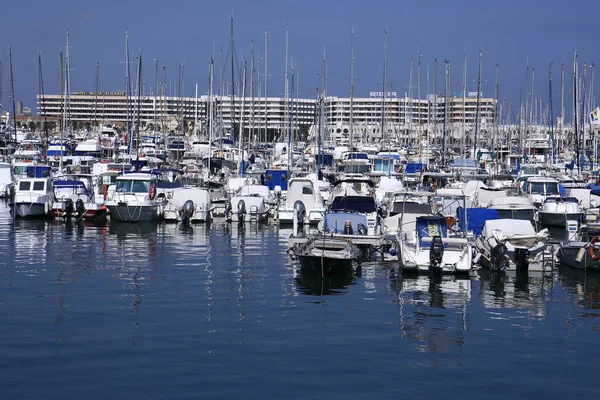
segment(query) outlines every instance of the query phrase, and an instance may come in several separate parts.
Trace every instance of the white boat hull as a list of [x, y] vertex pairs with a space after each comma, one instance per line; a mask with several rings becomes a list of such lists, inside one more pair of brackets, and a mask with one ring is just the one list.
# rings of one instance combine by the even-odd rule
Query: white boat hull
[[138, 222], [157, 221], [160, 215], [158, 205], [139, 205], [117, 204], [111, 205], [107, 204], [106, 206], [110, 213], [110, 219], [123, 222]]

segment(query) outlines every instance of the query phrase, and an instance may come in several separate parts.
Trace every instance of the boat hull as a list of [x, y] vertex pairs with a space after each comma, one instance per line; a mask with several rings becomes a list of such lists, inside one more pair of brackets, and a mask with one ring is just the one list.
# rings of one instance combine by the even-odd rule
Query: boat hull
[[298, 257], [301, 267], [304, 272], [309, 273], [322, 274], [322, 275], [342, 273], [352, 268], [353, 259], [337, 259], [317, 256], [309, 255], [299, 256]]
[[31, 219], [46, 219], [51, 217], [51, 213], [48, 211], [49, 207], [47, 203], [13, 203], [9, 206], [11, 206], [14, 218]]
[[567, 221], [573, 221], [580, 222], [582, 217], [582, 212], [572, 213], [548, 212], [541, 211], [541, 209], [538, 213], [539, 222], [543, 225], [548, 226], [552, 226], [565, 227]]
[[140, 222], [155, 221], [159, 220], [158, 205], [137, 205], [117, 204], [115, 205], [106, 205], [111, 215], [111, 220], [125, 222]]
[[[560, 263], [571, 268], [588, 271], [600, 271], [600, 261], [595, 261], [588, 255], [587, 250], [588, 242], [571, 242], [562, 246], [561, 247], [557, 254], [558, 259]], [[577, 257], [581, 249], [584, 251], [583, 256], [580, 261], [577, 261]]]

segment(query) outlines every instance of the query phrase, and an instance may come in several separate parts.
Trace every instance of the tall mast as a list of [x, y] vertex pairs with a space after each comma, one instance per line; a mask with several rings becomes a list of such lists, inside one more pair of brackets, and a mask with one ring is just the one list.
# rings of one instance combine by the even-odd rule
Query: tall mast
[[[292, 143], [292, 120], [291, 115], [287, 118], [289, 118], [288, 123], [287, 142], [288, 156], [288, 171], [291, 171], [292, 165], [292, 149], [291, 151]], [[292, 66], [291, 83], [291, 91], [293, 94], [294, 86], [294, 66]], [[290, 111], [291, 109], [291, 103], [290, 105]], [[293, 102], [293, 99], [290, 100]]]
[[194, 140], [197, 140], [197, 136], [198, 118], [198, 83], [196, 83], [195, 86], [195, 100], [194, 125]]
[[[284, 128], [290, 117], [290, 112], [289, 85], [288, 65], [289, 53], [289, 30], [286, 25], [285, 41], [285, 45], [284, 80], [284, 100], [285, 104], [284, 121]], [[288, 170], [291, 171], [291, 161], [292, 157], [291, 140], [291, 125], [287, 133], [287, 148]]]
[[155, 84], [155, 89], [153, 105], [153, 134], [155, 134], [157, 130], [157, 102], [159, 98], [159, 91], [158, 70], [158, 61], [159, 61], [158, 57], [157, 57], [152, 60], [155, 62], [155, 78], [154, 76]]
[[494, 111], [494, 132], [492, 138], [492, 151], [494, 155], [495, 155], [493, 159], [494, 165], [494, 173], [497, 159], [497, 155], [502, 146], [499, 142], [499, 114], [500, 110], [499, 101], [499, 93], [498, 70], [498, 63], [495, 66], [495, 91], [494, 96], [495, 100]]
[[481, 86], [482, 64], [482, 51], [480, 48], [479, 53], [478, 75], [477, 96], [476, 110], [475, 123], [474, 139], [473, 152], [473, 158], [476, 159], [477, 145], [477, 139], [479, 128], [480, 105], [481, 95]]
[[250, 92], [251, 102], [250, 129], [249, 142], [252, 137], [256, 137], [254, 130], [255, 130], [255, 78], [255, 62], [254, 45], [254, 41], [251, 40], [251, 55], [250, 78]]
[[12, 106], [12, 121], [14, 133], [14, 140], [16, 143], [17, 139], [16, 118], [15, 90], [14, 89], [14, 80], [12, 58], [12, 51], [10, 45], [8, 48], [9, 61], [10, 79], [10, 95]]
[[421, 116], [420, 112], [421, 108], [421, 55], [418, 51], [417, 58], [417, 99], [418, 103], [417, 107], [418, 111], [417, 124], [418, 122], [417, 131], [417, 138], [419, 150], [419, 162], [422, 162], [422, 148], [421, 141], [422, 143], [421, 130], [422, 125], [421, 122]]
[[[48, 131], [46, 115], [44, 107], [45, 94], [44, 91], [43, 74], [42, 65], [41, 52], [39, 52], [38, 55], [39, 82], [39, 89], [41, 110], [40, 111], [43, 117], [43, 125], [41, 129], [45, 134], [45, 144], [44, 148], [45, 150], [45, 154], [47, 157], [48, 138]], [[0, 66], [0, 82], [2, 78], [1, 67], [1, 63]], [[1, 106], [1, 97], [0, 99], [0, 108]], [[0, 93], [1, 91], [1, 85], [0, 87]]]
[[64, 133], [68, 126], [69, 107], [70, 87], [70, 57], [69, 34], [69, 30], [67, 29], [65, 60], [64, 64], [65, 68], [64, 73], [64, 92], [63, 115], [63, 128], [61, 131], [61, 151], [59, 163], [59, 171], [63, 171], [63, 155], [65, 147], [63, 142], [64, 138]]
[[[231, 56], [231, 83], [232, 87], [231, 90], [232, 112], [231, 118], [232, 124], [232, 134], [234, 139], [236, 135], [235, 132], [235, 79], [234, 74], [235, 54], [234, 43], [233, 18], [233, 14], [230, 19], [230, 42], [229, 49]], [[238, 140], [241, 135], [242, 134], [238, 135]]]
[[351, 41], [350, 64], [350, 113], [349, 126], [350, 136], [349, 141], [350, 151], [353, 151], [353, 144], [354, 128], [353, 113], [354, 91], [354, 30], [352, 27], [351, 36]]
[[575, 51], [573, 61], [573, 126], [575, 142], [576, 158], [576, 162], [579, 170], [579, 141], [578, 118], [578, 95], [577, 91], [578, 77], [578, 55]]
[[556, 163], [556, 149], [554, 129], [553, 114], [552, 91], [552, 61], [549, 65], [549, 121], [550, 129], [551, 151], [551, 163], [554, 164]]
[[131, 133], [131, 126], [130, 121], [131, 117], [130, 100], [131, 93], [130, 70], [129, 52], [128, 39], [128, 31], [126, 28], [125, 35], [125, 82], [126, 122], [126, 133], [128, 140], [128, 145], [129, 153], [130, 155], [133, 145], [133, 136]]
[[409, 75], [408, 100], [408, 104], [405, 105], [405, 127], [407, 124], [407, 133], [405, 141], [405, 144], [408, 144], [409, 140], [412, 130], [412, 123], [413, 109], [412, 105], [413, 89], [413, 73], [414, 59], [412, 56], [410, 60]]
[[467, 54], [465, 50], [463, 66], [462, 93], [462, 145], [463, 159], [464, 157], [464, 153], [466, 149], [466, 99], [467, 77]]
[[[384, 54], [383, 73], [382, 92], [381, 115], [381, 130], [382, 138], [385, 142], [388, 138], [384, 137], [385, 131], [385, 109], [386, 89], [386, 85], [387, 63], [387, 26], [384, 32]], [[388, 147], [389, 149], [389, 142]]]
[[242, 90], [241, 95], [242, 99], [241, 110], [239, 120], [239, 143], [238, 141], [239, 148], [238, 169], [238, 173], [244, 175], [244, 151], [245, 147], [243, 129], [245, 100], [246, 94], [246, 85], [247, 65], [247, 61], [244, 61], [241, 90]]
[[450, 112], [449, 108], [450, 76], [450, 61], [445, 59], [445, 80], [444, 103], [444, 119], [443, 134], [441, 146], [441, 164], [443, 168], [445, 166], [447, 130], [448, 128], [449, 122], [448, 120]]
[[139, 148], [141, 141], [140, 135], [141, 119], [141, 110], [142, 88], [142, 54], [141, 49], [138, 56], [137, 87], [137, 113], [135, 126], [136, 132], [136, 157], [139, 161]]
[[434, 97], [433, 102], [434, 102], [433, 109], [433, 137], [432, 141], [435, 142], [437, 134], [437, 107], [438, 103], [437, 84], [437, 59], [434, 59], [433, 88]]
[[564, 128], [565, 109], [564, 102], [565, 75], [565, 65], [564, 60], [561, 64], [561, 80], [560, 89], [561, 93], [560, 104], [560, 117], [558, 122], [559, 124], [558, 129], [561, 135], [562, 139], [562, 145], [564, 146], [565, 135]]
[[98, 105], [98, 101], [99, 81], [99, 62], [97, 62], [96, 65], [95, 82], [94, 103], [94, 115], [93, 119], [94, 123], [94, 128], [97, 124]]
[[264, 134], [265, 142], [269, 142], [268, 135], [268, 125], [267, 114], [268, 106], [267, 108], [268, 98], [268, 33], [269, 32], [265, 31], [264, 36], [264, 95], [265, 99], [264, 110]]

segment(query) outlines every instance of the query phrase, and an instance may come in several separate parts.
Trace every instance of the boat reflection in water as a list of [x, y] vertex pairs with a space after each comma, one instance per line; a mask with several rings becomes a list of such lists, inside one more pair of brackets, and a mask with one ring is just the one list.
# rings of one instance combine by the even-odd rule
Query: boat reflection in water
[[548, 296], [554, 285], [554, 276], [540, 273], [516, 273], [509, 274], [502, 272], [491, 272], [481, 268], [477, 273], [480, 283], [482, 300], [485, 307], [489, 309], [495, 309], [493, 319], [521, 319], [525, 316], [544, 319], [547, 315]]
[[[600, 275], [597, 271], [587, 272], [580, 270], [571, 268], [564, 266], [560, 266], [559, 270], [560, 274], [560, 279], [567, 292], [575, 296], [578, 305], [585, 309], [600, 309]], [[593, 315], [597, 317], [598, 313]]]
[[471, 297], [471, 282], [468, 277], [444, 275], [432, 275], [430, 276], [411, 276], [400, 278], [402, 282], [401, 289], [398, 295], [398, 314], [402, 337], [415, 342], [414, 346], [417, 351], [423, 353], [430, 353], [433, 357], [429, 362], [436, 365], [456, 363], [441, 354], [450, 354], [458, 347], [462, 347], [466, 342], [465, 333], [467, 329], [467, 306]]
[[348, 268], [337, 273], [327, 274], [324, 277], [317, 273], [312, 273], [298, 267], [299, 272], [294, 279], [298, 292], [302, 294], [319, 296], [344, 294], [347, 287], [355, 284], [355, 276], [352, 268]]

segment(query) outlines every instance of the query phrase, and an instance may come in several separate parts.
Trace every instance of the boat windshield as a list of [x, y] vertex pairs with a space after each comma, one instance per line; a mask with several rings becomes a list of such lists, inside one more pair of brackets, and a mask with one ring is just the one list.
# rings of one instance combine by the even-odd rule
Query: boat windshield
[[117, 180], [116, 187], [116, 192], [123, 193], [148, 193], [150, 185], [150, 181], [136, 180]]
[[531, 194], [539, 194], [544, 195], [545, 193], [544, 189], [545, 187], [545, 183], [543, 182], [531, 182], [530, 185], [531, 185], [531, 189], [530, 190]]

